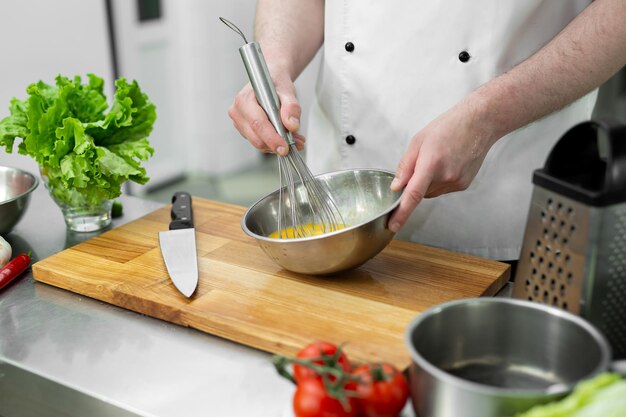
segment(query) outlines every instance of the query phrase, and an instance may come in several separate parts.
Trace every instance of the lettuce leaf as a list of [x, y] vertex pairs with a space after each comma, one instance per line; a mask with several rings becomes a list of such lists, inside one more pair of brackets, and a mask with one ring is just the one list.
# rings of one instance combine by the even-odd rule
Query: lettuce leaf
[[120, 196], [122, 183], [129, 180], [144, 185], [149, 179], [141, 163], [151, 157], [155, 151], [147, 140], [156, 119], [156, 108], [142, 91], [136, 81], [129, 83], [123, 77], [115, 81], [116, 91], [109, 109], [105, 95], [103, 79], [88, 73], [88, 81], [84, 85], [80, 76], [76, 76], [72, 79], [58, 75], [54, 87], [41, 81], [27, 87], [28, 98], [23, 101], [16, 98], [11, 100], [10, 115], [0, 121], [0, 145], [10, 154], [19, 138], [18, 153], [35, 158], [47, 180], [47, 185], [56, 199], [68, 205], [87, 204], [99, 204], [102, 199], [112, 199]]
[[618, 374], [608, 372], [600, 374], [593, 378], [579, 383], [571, 394], [559, 401], [543, 405], [535, 406], [517, 417], [626, 417], [626, 380], [621, 380]]

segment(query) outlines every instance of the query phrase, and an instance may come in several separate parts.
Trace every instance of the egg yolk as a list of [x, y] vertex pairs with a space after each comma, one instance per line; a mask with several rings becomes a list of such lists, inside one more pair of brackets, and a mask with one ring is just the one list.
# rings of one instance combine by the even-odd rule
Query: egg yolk
[[310, 223], [294, 227], [289, 227], [282, 230], [279, 238], [279, 231], [275, 231], [268, 236], [269, 238], [280, 239], [278, 238], [287, 239], [291, 239], [306, 236], [306, 237], [320, 235], [337, 230], [344, 229], [347, 225], [339, 224], [335, 225], [313, 224]]

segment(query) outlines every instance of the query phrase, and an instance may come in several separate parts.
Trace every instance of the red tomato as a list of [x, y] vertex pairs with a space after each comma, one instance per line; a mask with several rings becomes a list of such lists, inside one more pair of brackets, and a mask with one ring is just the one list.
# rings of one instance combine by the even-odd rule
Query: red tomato
[[340, 401], [330, 396], [325, 389], [321, 379], [314, 378], [310, 378], [299, 381], [293, 399], [293, 408], [296, 417], [357, 417], [357, 405], [354, 397], [347, 397], [347, 409], [343, 407]]
[[394, 417], [398, 416], [404, 407], [408, 398], [409, 392], [408, 383], [404, 375], [391, 365], [387, 363], [369, 363], [359, 367], [354, 371], [354, 375], [359, 376], [361, 380], [357, 387], [357, 402], [358, 412], [360, 417]]
[[[314, 359], [312, 363], [334, 367], [339, 367], [347, 372], [351, 372], [352, 368], [351, 364], [343, 351], [336, 357], [338, 347], [331, 343], [324, 341], [317, 341], [308, 345], [298, 352], [297, 358], [302, 359]], [[322, 378], [315, 371], [302, 365], [294, 364], [293, 369], [293, 373], [296, 383], [309, 378]]]

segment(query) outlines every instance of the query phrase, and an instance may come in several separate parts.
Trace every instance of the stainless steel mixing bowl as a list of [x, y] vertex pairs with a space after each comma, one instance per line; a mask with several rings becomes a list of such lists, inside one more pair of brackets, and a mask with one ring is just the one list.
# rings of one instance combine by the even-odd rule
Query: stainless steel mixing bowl
[[18, 168], [6, 167], [0, 167], [0, 236], [9, 233], [22, 217], [28, 206], [31, 192], [38, 186], [38, 179], [31, 174]]
[[492, 417], [513, 416], [537, 404], [559, 399], [571, 391], [576, 383], [609, 369], [611, 354], [608, 342], [598, 330], [582, 318], [556, 308], [527, 301], [501, 298], [471, 298], [438, 305], [420, 314], [407, 328], [406, 341], [413, 361], [410, 370], [411, 398], [416, 414], [422, 417]]
[[[392, 239], [395, 234], [386, 227], [390, 213], [399, 204], [401, 192], [394, 192], [389, 189], [394, 176], [393, 172], [371, 169], [357, 169], [332, 172], [315, 177], [327, 185], [331, 191], [338, 209], [348, 227], [334, 232], [306, 238], [288, 239], [268, 238], [270, 234], [277, 231], [277, 224], [280, 190], [276, 190], [251, 206], [244, 215], [241, 224], [244, 232], [256, 239], [260, 246], [268, 256], [285, 269], [300, 273], [318, 275], [326, 275], [354, 268], [362, 264], [380, 252]], [[288, 194], [283, 192], [284, 204], [289, 207]]]

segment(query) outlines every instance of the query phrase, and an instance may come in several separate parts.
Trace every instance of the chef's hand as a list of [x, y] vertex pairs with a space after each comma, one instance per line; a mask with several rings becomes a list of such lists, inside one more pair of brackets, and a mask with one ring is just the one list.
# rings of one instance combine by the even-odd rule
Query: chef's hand
[[395, 178], [391, 185], [392, 190], [398, 191], [405, 187], [399, 207], [393, 213], [388, 223], [390, 230], [397, 232], [406, 222], [411, 213], [423, 198], [429, 198], [452, 192], [464, 190], [469, 186], [480, 168], [488, 151], [495, 141], [485, 120], [478, 120], [469, 103], [465, 101], [460, 103], [430, 123], [413, 137], [397, 168]]
[[[233, 103], [229, 109], [229, 115], [240, 134], [245, 138], [256, 148], [264, 152], [273, 152], [283, 156], [287, 155], [288, 147], [285, 141], [276, 131], [263, 109], [258, 103], [252, 86], [249, 82], [236, 96]], [[280, 109], [281, 118], [284, 126], [292, 133], [298, 149], [303, 149], [305, 138], [297, 132], [300, 126], [301, 107], [296, 96], [295, 85], [286, 72], [282, 73], [278, 70], [272, 70], [273, 80], [281, 104]]]

